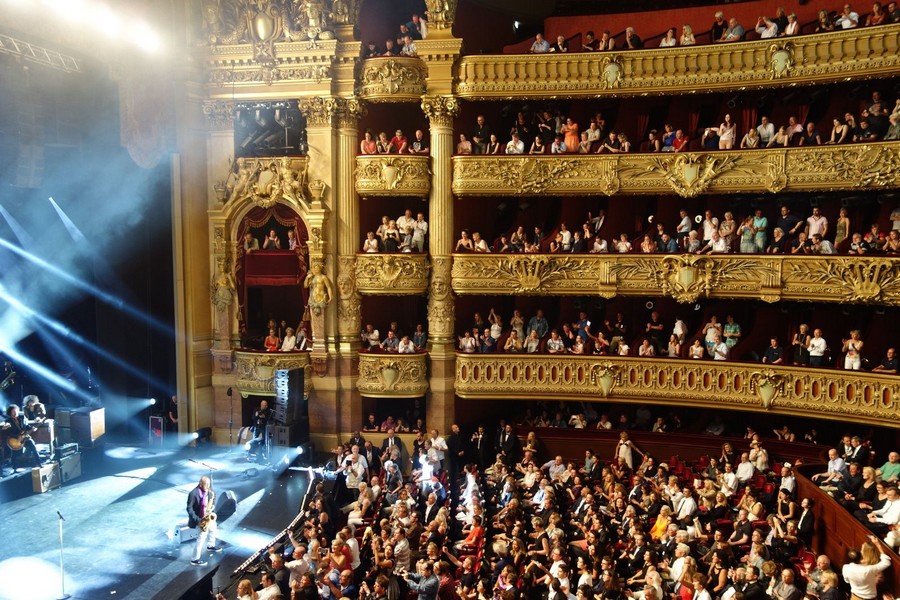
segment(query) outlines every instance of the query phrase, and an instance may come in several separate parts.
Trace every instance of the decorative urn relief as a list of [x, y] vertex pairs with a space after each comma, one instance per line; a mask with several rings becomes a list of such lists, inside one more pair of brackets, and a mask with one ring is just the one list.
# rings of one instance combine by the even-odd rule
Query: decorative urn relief
[[419, 397], [424, 395], [428, 388], [426, 361], [427, 353], [404, 354], [359, 352], [359, 375], [357, 386], [362, 396], [377, 397]]

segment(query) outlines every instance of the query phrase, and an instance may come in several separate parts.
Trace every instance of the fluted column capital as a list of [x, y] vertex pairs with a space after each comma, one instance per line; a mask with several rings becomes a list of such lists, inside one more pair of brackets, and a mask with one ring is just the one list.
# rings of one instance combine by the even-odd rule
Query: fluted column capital
[[441, 127], [452, 128], [454, 118], [458, 115], [460, 107], [457, 99], [453, 96], [422, 96], [421, 107], [432, 127]]

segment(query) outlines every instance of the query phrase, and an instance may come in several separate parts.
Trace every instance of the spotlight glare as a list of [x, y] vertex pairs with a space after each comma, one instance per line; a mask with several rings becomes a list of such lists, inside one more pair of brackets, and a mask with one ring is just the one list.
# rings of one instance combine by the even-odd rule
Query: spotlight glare
[[244, 445], [244, 449], [248, 451], [251, 449], [251, 444], [250, 442], [246, 442]]
[[296, 450], [297, 451], [297, 455], [299, 456], [304, 454], [304, 450], [303, 446], [298, 446]]
[[155, 405], [156, 403], [156, 399], [154, 398], [150, 398], [149, 402], [151, 406]]
[[198, 432], [194, 432], [193, 434], [192, 432], [192, 438], [195, 440], [200, 438], [198, 437], [200, 437]]
[[110, 7], [103, 5], [98, 5], [94, 7], [92, 21], [96, 27], [108, 37], [115, 39], [120, 36], [122, 26], [122, 22], [118, 15], [113, 12]]
[[131, 37], [136, 46], [147, 53], [152, 54], [158, 53], [162, 47], [162, 42], [158, 34], [145, 23], [137, 23], [134, 27], [133, 34]]

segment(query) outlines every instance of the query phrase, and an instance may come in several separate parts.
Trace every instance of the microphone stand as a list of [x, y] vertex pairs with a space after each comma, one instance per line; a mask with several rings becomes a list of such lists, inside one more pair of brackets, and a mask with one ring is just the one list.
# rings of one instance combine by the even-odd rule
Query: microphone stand
[[213, 471], [219, 470], [218, 469], [204, 462], [197, 460], [193, 458], [188, 458], [188, 461], [205, 467], [209, 470], [210, 486], [212, 486], [212, 479]]
[[71, 596], [65, 593], [65, 573], [64, 568], [63, 545], [63, 524], [64, 518], [58, 510], [57, 513], [59, 520], [59, 532], [60, 554], [60, 581], [61, 591], [59, 596], [57, 596], [57, 600], [68, 600]]

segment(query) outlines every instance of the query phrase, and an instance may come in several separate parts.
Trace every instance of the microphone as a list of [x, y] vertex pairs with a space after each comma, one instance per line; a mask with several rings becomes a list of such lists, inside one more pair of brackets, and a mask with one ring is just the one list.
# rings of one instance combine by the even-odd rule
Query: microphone
[[57, 514], [60, 520], [65, 521], [64, 517], [61, 515], [60, 511], [56, 510]]

